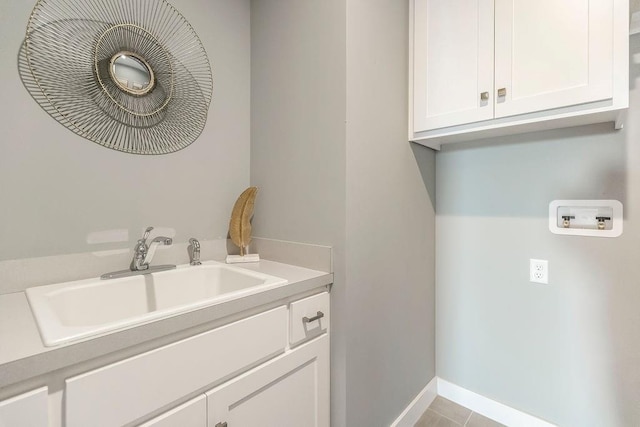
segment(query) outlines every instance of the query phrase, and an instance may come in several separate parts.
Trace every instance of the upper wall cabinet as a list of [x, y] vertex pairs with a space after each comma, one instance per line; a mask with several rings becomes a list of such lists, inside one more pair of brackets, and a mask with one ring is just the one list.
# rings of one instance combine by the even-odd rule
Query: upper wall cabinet
[[620, 127], [620, 115], [628, 106], [628, 0], [412, 0], [410, 104], [411, 109], [409, 139], [436, 149], [445, 143], [608, 121], [613, 121]]

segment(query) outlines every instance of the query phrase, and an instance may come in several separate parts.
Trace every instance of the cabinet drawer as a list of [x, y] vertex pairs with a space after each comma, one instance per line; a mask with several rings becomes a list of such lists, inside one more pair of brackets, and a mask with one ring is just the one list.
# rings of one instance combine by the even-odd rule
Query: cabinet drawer
[[283, 351], [286, 346], [287, 311], [285, 306], [277, 308], [183, 340], [66, 380], [66, 427], [114, 426], [127, 424], [182, 397], [207, 386], [227, 376], [238, 373], [247, 367]]
[[290, 342], [291, 346], [297, 345], [307, 340], [326, 332], [329, 326], [329, 313], [330, 299], [328, 291], [320, 294], [291, 303], [290, 316]]
[[207, 412], [206, 395], [203, 394], [195, 398], [139, 426], [140, 427], [174, 427], [178, 426], [183, 427], [206, 427], [206, 419]]
[[43, 387], [14, 397], [0, 402], [0, 427], [26, 427], [45, 426], [49, 425], [48, 420], [48, 387]]

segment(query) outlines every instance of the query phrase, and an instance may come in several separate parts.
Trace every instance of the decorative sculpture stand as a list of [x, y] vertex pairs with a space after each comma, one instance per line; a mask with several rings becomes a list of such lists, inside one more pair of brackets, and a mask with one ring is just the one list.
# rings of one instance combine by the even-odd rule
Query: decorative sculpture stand
[[228, 255], [226, 259], [226, 263], [235, 263], [258, 262], [260, 259], [258, 254], [248, 254], [248, 246], [251, 241], [251, 231], [252, 229], [250, 220], [253, 214], [255, 200], [257, 193], [257, 187], [249, 187], [241, 194], [234, 205], [230, 221], [229, 232], [230, 237], [233, 243], [240, 248], [240, 255]]

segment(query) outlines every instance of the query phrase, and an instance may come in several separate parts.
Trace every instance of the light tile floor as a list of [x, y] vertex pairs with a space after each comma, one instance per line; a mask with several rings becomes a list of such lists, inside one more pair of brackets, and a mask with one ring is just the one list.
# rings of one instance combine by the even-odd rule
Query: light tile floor
[[505, 427], [505, 426], [481, 415], [440, 396], [438, 396], [413, 427], [459, 427], [463, 426], [468, 427]]

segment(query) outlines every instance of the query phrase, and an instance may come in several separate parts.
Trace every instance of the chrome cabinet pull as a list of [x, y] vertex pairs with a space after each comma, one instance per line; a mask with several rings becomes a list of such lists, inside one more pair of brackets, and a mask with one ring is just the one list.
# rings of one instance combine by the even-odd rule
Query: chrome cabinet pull
[[218, 423], [214, 426], [217, 427], [227, 427], [227, 422], [221, 422], [219, 423]]
[[498, 97], [505, 97], [507, 93], [507, 89], [505, 88], [500, 88], [497, 93], [498, 95]]
[[489, 100], [489, 92], [482, 92], [480, 95], [480, 97], [481, 101], [485, 101]]
[[304, 323], [309, 323], [320, 319], [324, 317], [324, 313], [320, 311], [318, 311], [316, 315], [316, 316], [309, 318], [305, 316], [302, 319]]

